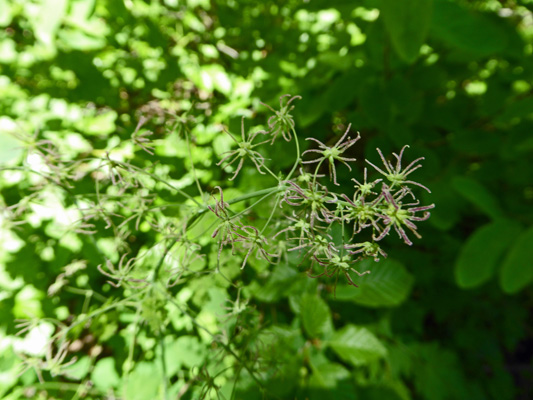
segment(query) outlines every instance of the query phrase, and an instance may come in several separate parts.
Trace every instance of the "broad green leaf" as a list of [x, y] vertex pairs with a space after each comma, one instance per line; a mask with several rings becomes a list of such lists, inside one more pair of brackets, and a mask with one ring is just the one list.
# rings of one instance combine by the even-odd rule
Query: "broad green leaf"
[[303, 326], [307, 334], [312, 338], [321, 337], [332, 331], [332, 323], [330, 310], [326, 302], [316, 294], [306, 293], [301, 297], [300, 312]]
[[529, 284], [533, 279], [533, 227], [531, 227], [517, 238], [513, 246], [510, 250], [505, 259], [500, 274], [500, 284], [504, 292], [511, 294], [519, 291]]
[[12, 19], [12, 13], [11, 8], [10, 1], [6, 0], [0, 0], [0, 10], [3, 10], [0, 14], [0, 27], [6, 27], [11, 23]]
[[434, 6], [433, 18], [431, 26], [431, 35], [447, 44], [451, 49], [459, 49], [470, 54], [470, 55], [479, 57], [493, 54], [505, 49], [508, 41], [507, 31], [500, 26], [495, 19], [492, 19], [482, 13], [471, 11], [454, 2], [446, 0], [436, 0]]
[[332, 338], [328, 343], [329, 345], [340, 358], [349, 363], [355, 366], [359, 366], [384, 357], [387, 353], [386, 349], [373, 333], [366, 328], [359, 327], [352, 325], [346, 325], [344, 328], [334, 334]]
[[313, 373], [308, 384], [312, 387], [323, 388], [333, 388], [337, 386], [337, 382], [346, 379], [350, 378], [350, 372], [344, 367], [337, 363], [329, 362], [318, 366], [312, 365]]
[[133, 371], [124, 382], [123, 387], [123, 394], [125, 399], [130, 400], [137, 400], [156, 399], [158, 398], [159, 388], [162, 382], [161, 374], [158, 368], [154, 363], [148, 362], [141, 362], [135, 365], [135, 369]]
[[425, 42], [431, 23], [433, 0], [381, 0], [381, 12], [385, 26], [388, 32], [394, 49], [399, 56], [408, 63], [414, 62], [419, 54], [421, 45]]
[[22, 146], [21, 148], [22, 143], [7, 133], [2, 131], [2, 118], [0, 118], [0, 165], [4, 164], [16, 159], [21, 155], [23, 151]]
[[476, 287], [484, 283], [490, 279], [495, 271], [496, 266], [499, 262], [504, 252], [519, 234], [521, 229], [519, 224], [513, 221], [507, 220], [499, 220], [478, 228], [468, 239], [462, 248], [455, 266], [455, 276], [457, 284], [464, 288], [471, 288]]
[[502, 217], [503, 213], [495, 196], [490, 192], [479, 182], [471, 178], [457, 176], [452, 179], [452, 185], [455, 190], [465, 198], [471, 202], [487, 215], [494, 219]]
[[89, 356], [84, 356], [78, 360], [73, 364], [64, 369], [65, 375], [68, 378], [75, 380], [83, 380], [89, 373], [91, 367], [92, 361]]
[[196, 336], [183, 335], [173, 342], [166, 344], [165, 360], [167, 366], [167, 370], [175, 372], [183, 366], [190, 368], [201, 364], [205, 357], [205, 349], [200, 342], [200, 341]]
[[47, 45], [53, 45], [56, 33], [60, 26], [67, 10], [68, 2], [67, 0], [43, 0], [41, 2], [39, 11], [33, 20], [33, 27], [37, 38]]
[[355, 267], [359, 272], [370, 271], [370, 273], [360, 277], [353, 277], [359, 286], [357, 289], [352, 286], [338, 286], [336, 293], [337, 300], [348, 300], [364, 306], [373, 307], [392, 307], [401, 304], [407, 297], [411, 289], [414, 280], [412, 276], [405, 268], [402, 264], [392, 259], [385, 259], [377, 263], [371, 259], [366, 259], [355, 265]]
[[116, 370], [115, 359], [111, 357], [107, 357], [99, 360], [96, 364], [91, 374], [91, 380], [94, 384], [96, 388], [100, 389], [101, 391], [105, 392], [111, 388], [117, 387], [120, 382], [120, 378]]

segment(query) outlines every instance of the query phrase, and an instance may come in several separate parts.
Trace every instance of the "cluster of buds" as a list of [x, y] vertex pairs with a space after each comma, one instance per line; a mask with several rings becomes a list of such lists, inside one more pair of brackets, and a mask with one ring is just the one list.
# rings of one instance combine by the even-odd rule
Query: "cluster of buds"
[[[328, 166], [330, 181], [338, 187], [336, 165], [343, 164], [352, 172], [351, 164], [356, 160], [344, 154], [361, 138], [358, 132], [354, 139], [349, 137], [350, 125], [339, 139], [331, 146], [313, 138], [306, 138], [318, 146], [307, 150], [300, 155], [297, 142], [298, 153], [295, 166], [300, 165], [299, 174], [293, 177], [294, 167], [287, 177], [278, 179], [279, 192], [275, 207], [291, 208], [274, 228], [268, 226], [272, 217], [260, 228], [242, 224], [238, 218], [232, 217], [228, 204], [224, 203], [222, 190], [219, 186], [220, 200], [209, 207], [221, 221], [212, 237], [220, 236], [220, 246], [231, 244], [234, 252], [236, 243], [242, 243], [245, 253], [243, 268], [252, 252], [271, 262], [283, 252], [268, 250], [269, 242], [262, 232], [272, 232], [272, 238], [283, 243], [283, 251], [300, 252], [302, 261], [308, 260], [310, 267], [308, 274], [312, 277], [345, 275], [349, 285], [357, 286], [350, 274], [363, 275], [369, 271], [357, 271], [356, 264], [363, 258], [372, 258], [376, 261], [387, 256], [380, 243], [393, 229], [405, 244], [412, 245], [410, 234], [420, 239], [415, 222], [427, 220], [434, 205], [421, 205], [412, 190], [413, 185], [429, 191], [427, 187], [410, 179], [410, 175], [421, 166], [421, 157], [402, 167], [405, 145], [398, 154], [393, 153], [394, 163], [386, 160], [381, 150], [377, 149], [384, 166], [379, 167], [367, 161], [370, 166], [383, 176], [369, 181], [366, 167], [362, 182], [352, 178], [355, 184], [353, 194], [335, 193], [317, 178], [325, 177], [319, 174], [321, 165]], [[260, 131], [247, 138], [242, 127], [242, 142], [238, 144], [239, 148], [229, 153], [219, 164], [234, 156], [230, 163], [240, 159], [234, 178], [241, 169], [245, 157], [250, 158], [261, 174], [265, 168], [265, 157], [254, 148], [270, 140], [252, 145], [252, 141], [258, 134], [271, 135], [271, 143], [280, 135], [287, 141], [298, 140], [293, 119], [290, 113], [294, 107], [291, 103], [299, 97], [286, 95], [280, 99], [280, 111], [275, 111], [268, 121], [269, 131]], [[334, 239], [332, 233], [336, 229], [342, 233], [341, 238]], [[313, 170], [305, 172], [304, 167], [315, 163]], [[306, 160], [308, 154], [316, 158]], [[284, 98], [290, 99], [283, 105]], [[318, 267], [319, 273], [312, 273]]]

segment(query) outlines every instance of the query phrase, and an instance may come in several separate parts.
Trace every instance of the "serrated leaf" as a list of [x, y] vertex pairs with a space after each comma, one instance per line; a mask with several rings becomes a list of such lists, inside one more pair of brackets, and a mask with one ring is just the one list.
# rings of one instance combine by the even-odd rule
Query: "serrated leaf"
[[377, 338], [377, 337], [366, 328], [350, 325], [346, 325], [344, 328], [334, 334], [332, 338], [328, 343], [335, 353], [343, 360], [350, 363], [355, 366], [359, 366], [384, 357], [387, 353], [386, 349]]
[[332, 331], [332, 323], [330, 310], [326, 302], [315, 294], [306, 293], [301, 297], [300, 308], [300, 312], [302, 323], [306, 333], [312, 338], [322, 337], [327, 333]]
[[505, 259], [500, 272], [500, 284], [504, 292], [511, 294], [519, 291], [529, 284], [533, 279], [533, 226], [519, 236], [510, 250]]
[[480, 183], [474, 179], [460, 176], [457, 176], [452, 179], [452, 185], [455, 190], [465, 198], [471, 202], [487, 215], [494, 219], [502, 217], [503, 213], [499, 204], [495, 196]]
[[433, 4], [433, 0], [381, 0], [381, 14], [383, 18], [385, 26], [388, 32], [394, 49], [399, 56], [408, 63], [415, 61], [419, 54], [420, 48], [426, 39], [431, 23]]
[[336, 296], [338, 300], [348, 300], [367, 307], [393, 307], [402, 303], [408, 296], [414, 280], [412, 276], [401, 263], [392, 259], [385, 259], [377, 263], [371, 259], [366, 259], [357, 264], [355, 267], [359, 272], [370, 271], [370, 273], [359, 278], [355, 277], [358, 288], [351, 286], [338, 286]]
[[521, 230], [520, 225], [514, 221], [506, 220], [499, 220], [483, 226], [475, 231], [468, 239], [462, 248], [457, 260], [455, 267], [455, 276], [457, 284], [464, 288], [471, 288], [479, 286], [489, 280], [495, 272], [496, 266], [504, 253], [511, 243], [519, 234]]

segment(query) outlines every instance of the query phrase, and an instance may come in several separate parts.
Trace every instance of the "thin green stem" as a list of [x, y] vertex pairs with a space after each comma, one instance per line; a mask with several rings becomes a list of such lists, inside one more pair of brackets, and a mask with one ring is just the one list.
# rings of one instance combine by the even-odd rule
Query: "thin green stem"
[[288, 175], [287, 174], [286, 180], [290, 180], [300, 162], [300, 153], [299, 140], [295, 130], [293, 126], [292, 130], [295, 140], [297, 157], [296, 158], [295, 162], [291, 170]]
[[163, 386], [164, 400], [168, 400], [168, 377], [165, 358], [166, 360], [166, 353], [165, 349], [164, 338], [161, 329], [158, 332], [158, 338], [161, 350], [161, 359], [160, 357], [163, 377]]
[[314, 188], [315, 186], [318, 173], [320, 167], [324, 160], [325, 159], [321, 159], [318, 164], [315, 170], [313, 177], [313, 182], [312, 187]]
[[188, 149], [189, 157], [191, 165], [191, 170], [199, 192], [203, 200], [204, 199], [205, 199], [203, 190], [202, 189], [199, 181], [197, 175], [193, 160], [192, 159], [192, 154], [189, 137], [189, 133], [187, 127], [185, 127], [184, 130]]
[[274, 172], [272, 172], [269, 168], [264, 165], [261, 167], [263, 168], [279, 182], [281, 181], [279, 177], [274, 174]]
[[260, 232], [260, 234], [264, 234], [263, 233], [266, 229], [270, 223], [277, 209], [280, 199], [280, 198], [281, 197], [277, 196], [275, 204], [271, 212], [267, 221], [263, 227]]

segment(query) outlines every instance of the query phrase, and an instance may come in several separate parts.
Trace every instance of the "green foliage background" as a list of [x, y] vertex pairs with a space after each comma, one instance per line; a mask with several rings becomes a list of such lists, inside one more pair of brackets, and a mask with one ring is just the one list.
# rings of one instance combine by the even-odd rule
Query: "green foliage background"
[[[274, 105], [285, 92], [303, 96], [294, 112], [299, 133], [325, 141], [334, 137], [332, 126], [347, 121], [363, 135], [356, 156], [377, 162], [376, 146], [388, 154], [409, 143], [409, 156], [427, 158], [416, 179], [433, 190], [424, 200], [437, 204], [413, 249], [387, 238], [389, 259], [367, 267], [374, 271], [357, 288], [339, 285], [335, 299], [330, 289], [316, 292], [318, 283], [288, 265], [266, 267], [260, 263], [241, 272], [239, 260], [228, 272], [234, 280], [242, 280], [249, 311], [239, 322], [244, 333], [235, 337], [234, 347], [252, 359], [254, 352], [277, 368], [263, 371], [266, 390], [259, 390], [246, 370], [228, 376], [208, 368], [219, 389], [208, 392], [208, 397], [305, 399], [527, 399], [533, 397], [533, 332], [531, 328], [533, 254], [533, 1], [390, 0], [336, 1], [108, 0], [0, 0], [0, 163], [15, 167], [20, 161], [22, 144], [13, 134], [25, 132], [62, 143], [62, 153], [73, 159], [99, 154], [117, 144], [125, 156], [141, 167], [158, 160], [160, 176], [196, 197], [190, 160], [208, 193], [218, 184], [228, 187], [228, 175], [215, 165], [230, 143], [217, 127], [222, 123], [237, 131], [243, 115], [265, 123], [258, 100]], [[87, 268], [76, 275], [77, 285], [116, 296], [95, 266], [100, 264], [86, 236], [56, 232], [60, 215], [42, 214], [30, 223], [13, 228], [2, 218], [0, 266], [0, 398], [105, 398], [113, 393], [124, 400], [162, 398], [158, 343], [145, 328], [138, 333], [137, 344], [142, 349], [130, 371], [126, 366], [131, 334], [125, 331], [135, 316], [130, 311], [93, 319], [91, 327], [74, 333], [81, 346], [69, 377], [49, 377], [48, 384], [38, 384], [32, 369], [18, 377], [21, 362], [14, 351], [25, 346], [23, 336], [16, 336], [15, 319], [39, 317], [63, 318], [88, 312], [100, 300], [69, 292], [48, 296], [48, 289], [64, 266], [78, 259], [88, 260]], [[207, 384], [198, 372], [214, 350], [213, 339], [196, 330], [187, 317], [169, 308], [170, 328], [164, 338], [172, 398], [202, 398]], [[177, 295], [195, 311], [198, 320], [215, 331], [221, 327], [217, 320], [237, 294], [213, 273], [188, 282]], [[30, 194], [31, 178], [19, 171], [4, 172], [0, 177], [2, 206], [11, 206]], [[158, 143], [155, 156], [133, 154], [126, 142], [143, 114]], [[264, 187], [266, 178], [246, 169], [227, 193], [234, 196]], [[190, 114], [196, 119], [189, 126], [194, 141], [190, 158], [182, 135], [168, 123]], [[293, 146], [279, 143], [269, 156], [280, 167], [291, 167]], [[135, 246], [155, 246], [158, 237], [142, 226]], [[111, 233], [98, 226], [97, 239], [108, 245], [109, 258], [116, 254]], [[339, 181], [349, 189], [351, 174], [339, 168]], [[179, 203], [175, 193], [161, 189], [157, 194]]]

